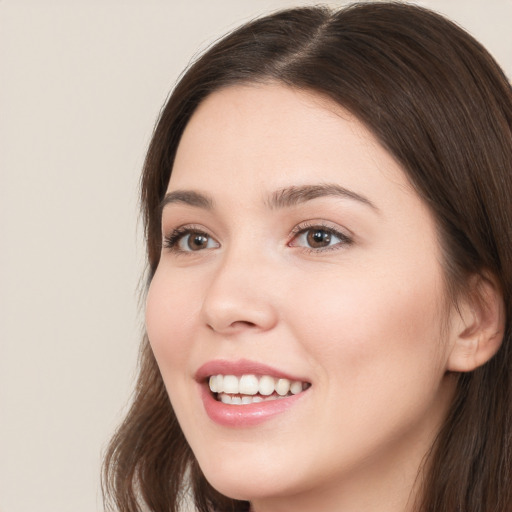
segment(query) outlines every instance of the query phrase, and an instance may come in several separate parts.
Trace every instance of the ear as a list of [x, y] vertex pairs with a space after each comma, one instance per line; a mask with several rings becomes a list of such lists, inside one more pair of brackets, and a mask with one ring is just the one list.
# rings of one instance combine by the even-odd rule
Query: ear
[[505, 308], [502, 293], [494, 277], [488, 274], [472, 276], [469, 283], [469, 290], [452, 313], [454, 317], [451, 325], [452, 341], [453, 345], [447, 363], [447, 369], [454, 372], [470, 372], [486, 363], [495, 355], [502, 343], [505, 326]]

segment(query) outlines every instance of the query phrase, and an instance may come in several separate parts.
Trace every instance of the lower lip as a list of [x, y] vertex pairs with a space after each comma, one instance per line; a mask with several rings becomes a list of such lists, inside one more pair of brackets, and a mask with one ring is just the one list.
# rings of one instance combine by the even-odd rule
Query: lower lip
[[228, 427], [248, 427], [262, 423], [284, 412], [301, 400], [306, 392], [306, 391], [284, 398], [248, 404], [238, 405], [225, 404], [216, 400], [209, 389], [208, 385], [201, 385], [201, 396], [207, 414], [211, 420], [220, 425]]

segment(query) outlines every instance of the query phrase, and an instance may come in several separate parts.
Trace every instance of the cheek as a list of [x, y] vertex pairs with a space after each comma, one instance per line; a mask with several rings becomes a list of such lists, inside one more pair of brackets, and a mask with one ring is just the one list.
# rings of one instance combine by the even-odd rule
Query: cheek
[[[444, 411], [439, 392], [444, 373], [444, 341], [441, 336], [437, 284], [410, 277], [404, 286], [389, 277], [378, 279], [377, 275], [368, 273], [329, 283], [319, 294], [311, 294], [311, 283], [304, 283], [305, 287], [295, 290], [295, 319], [301, 319], [294, 326], [294, 337], [299, 340], [315, 371], [317, 390], [324, 406], [319, 408], [315, 424], [318, 431], [316, 452], [325, 451], [321, 439], [347, 439], [349, 444], [340, 447], [340, 460], [356, 460], [364, 439], [364, 451], [379, 450], [392, 440], [397, 441], [425, 420], [427, 428], [434, 428]], [[328, 453], [335, 451], [331, 443]]]
[[149, 287], [146, 304], [146, 328], [150, 343], [156, 359], [165, 379], [173, 373], [166, 371], [178, 367], [182, 367], [188, 356], [192, 343], [187, 343], [186, 340], [191, 340], [199, 306], [201, 302], [194, 286], [187, 286], [186, 282], [177, 275], [172, 278], [159, 266]]
[[[297, 310], [292, 315], [301, 321], [295, 327], [295, 336], [301, 339], [306, 349], [326, 367], [336, 378], [350, 380], [356, 378], [371, 381], [387, 374], [404, 375], [404, 379], [415, 372], [431, 372], [434, 379], [443, 373], [443, 348], [440, 299], [442, 295], [441, 279], [436, 279], [436, 272], [424, 274], [411, 272], [398, 278], [393, 272], [380, 273], [370, 271], [320, 282], [302, 282], [301, 289], [294, 289], [294, 302]], [[425, 280], [423, 275], [429, 275], [431, 279]], [[341, 368], [344, 372], [335, 372]]]

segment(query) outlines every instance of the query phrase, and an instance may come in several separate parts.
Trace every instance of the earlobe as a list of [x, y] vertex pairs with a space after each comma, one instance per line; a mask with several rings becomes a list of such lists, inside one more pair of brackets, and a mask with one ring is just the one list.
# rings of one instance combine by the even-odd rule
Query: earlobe
[[505, 324], [505, 311], [503, 298], [500, 288], [493, 276], [485, 275], [476, 275], [471, 278], [470, 289], [464, 298], [460, 301], [459, 306], [452, 314], [459, 317], [454, 319], [451, 326], [452, 346], [448, 361], [447, 369], [454, 372], [470, 372], [483, 365], [493, 357], [499, 349], [503, 339]]

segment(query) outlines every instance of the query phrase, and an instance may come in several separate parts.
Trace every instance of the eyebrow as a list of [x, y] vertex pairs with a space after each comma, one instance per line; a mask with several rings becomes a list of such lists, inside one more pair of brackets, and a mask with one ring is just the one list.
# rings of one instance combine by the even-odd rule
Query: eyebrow
[[[348, 189], [336, 184], [317, 184], [315, 185], [291, 186], [276, 191], [272, 193], [267, 201], [267, 205], [272, 209], [278, 209], [287, 208], [301, 204], [317, 198], [333, 196], [356, 201], [368, 206], [377, 211], [379, 210], [368, 198]], [[214, 210], [214, 202], [212, 198], [205, 194], [191, 190], [177, 190], [166, 194], [160, 205], [160, 212], [168, 205], [179, 203], [208, 210]]]
[[368, 198], [348, 189], [336, 184], [320, 184], [314, 185], [295, 186], [284, 188], [273, 193], [270, 197], [268, 204], [271, 208], [285, 208], [298, 205], [317, 198], [331, 196], [354, 200], [370, 207], [377, 212], [379, 209]]
[[214, 208], [214, 201], [208, 196], [198, 192], [189, 190], [178, 190], [166, 194], [160, 204], [160, 211], [162, 211], [167, 205], [179, 203], [204, 209], [211, 210]]

